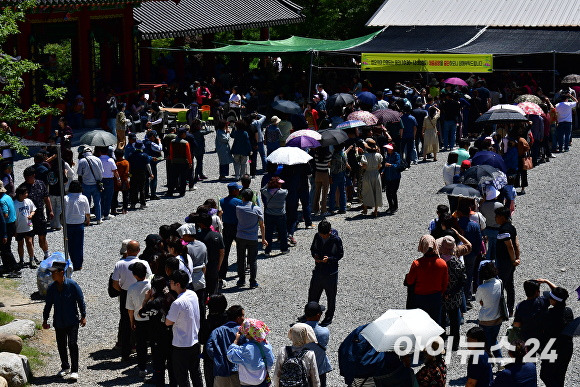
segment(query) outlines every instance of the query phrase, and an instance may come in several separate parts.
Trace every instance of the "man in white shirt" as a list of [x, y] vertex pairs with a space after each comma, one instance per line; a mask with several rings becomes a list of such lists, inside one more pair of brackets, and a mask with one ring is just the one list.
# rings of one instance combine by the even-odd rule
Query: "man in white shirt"
[[120, 292], [120, 312], [119, 335], [121, 347], [122, 361], [128, 361], [130, 355], [131, 347], [130, 343], [131, 329], [129, 314], [126, 308], [127, 296], [127, 292], [130, 286], [137, 282], [137, 280], [129, 268], [132, 263], [139, 262], [143, 263], [146, 268], [147, 275], [151, 275], [151, 270], [147, 262], [136, 257], [140, 251], [140, 243], [134, 240], [130, 240], [126, 244], [123, 242], [120, 253], [127, 256], [117, 262], [112, 275], [113, 287]]
[[172, 326], [173, 333], [172, 346], [172, 365], [175, 378], [179, 387], [187, 387], [191, 386], [189, 379], [190, 375], [194, 387], [203, 387], [200, 366], [200, 345], [198, 341], [198, 334], [200, 325], [199, 302], [196, 293], [186, 289], [188, 282], [188, 275], [182, 270], [177, 270], [170, 276], [170, 288], [178, 294], [177, 299], [172, 303], [165, 322], [167, 326]]
[[101, 193], [101, 209], [103, 220], [108, 220], [115, 216], [110, 214], [111, 210], [112, 199], [114, 194], [115, 180], [120, 184], [120, 177], [118, 174], [115, 161], [108, 154], [108, 147], [97, 147], [96, 151], [102, 164], [103, 170], [102, 181], [105, 190]]
[[147, 343], [151, 336], [149, 316], [140, 317], [138, 313], [142, 305], [147, 293], [151, 288], [150, 282], [146, 280], [147, 274], [147, 267], [141, 262], [137, 261], [129, 265], [128, 269], [132, 272], [137, 282], [136, 282], [129, 287], [127, 293], [126, 308], [129, 314], [131, 330], [135, 330], [137, 359], [140, 377], [146, 377], [147, 353]]
[[77, 172], [78, 180], [82, 183], [83, 193], [88, 199], [90, 204], [93, 199], [95, 203], [94, 208], [94, 213], [96, 218], [97, 224], [101, 224], [101, 192], [96, 183], [101, 181], [103, 177], [103, 166], [101, 160], [93, 155], [91, 150], [89, 147], [85, 147], [80, 150]]
[[[558, 147], [558, 152], [568, 152], [571, 138], [573, 110], [578, 106], [578, 102], [577, 98], [570, 94], [562, 94], [559, 99], [559, 103], [555, 107], [557, 114], [557, 118], [558, 124], [556, 130], [556, 136]], [[569, 102], [570, 98], [573, 102]]]
[[318, 84], [317, 87], [318, 94], [321, 96], [322, 100], [326, 101], [328, 97], [328, 95], [326, 91], [324, 90], [323, 85], [324, 84]]

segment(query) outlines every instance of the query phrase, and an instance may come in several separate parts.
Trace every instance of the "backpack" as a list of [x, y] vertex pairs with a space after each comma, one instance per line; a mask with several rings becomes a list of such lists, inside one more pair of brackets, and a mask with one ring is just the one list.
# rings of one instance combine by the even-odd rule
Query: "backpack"
[[286, 346], [286, 359], [282, 365], [279, 386], [282, 387], [309, 387], [310, 385], [306, 369], [303, 362], [303, 357], [309, 349], [302, 349], [299, 353], [293, 354], [291, 346]]

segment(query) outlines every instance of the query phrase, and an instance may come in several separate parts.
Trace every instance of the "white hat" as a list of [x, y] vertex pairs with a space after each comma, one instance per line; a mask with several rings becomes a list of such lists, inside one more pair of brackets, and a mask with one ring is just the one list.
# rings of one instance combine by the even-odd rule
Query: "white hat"
[[486, 195], [485, 199], [489, 201], [489, 200], [493, 200], [497, 198], [499, 194], [499, 192], [496, 188], [491, 185], [488, 185], [486, 188]]
[[195, 235], [197, 232], [195, 224], [191, 223], [186, 223], [181, 226], [177, 229], [177, 233], [182, 237], [185, 235]]

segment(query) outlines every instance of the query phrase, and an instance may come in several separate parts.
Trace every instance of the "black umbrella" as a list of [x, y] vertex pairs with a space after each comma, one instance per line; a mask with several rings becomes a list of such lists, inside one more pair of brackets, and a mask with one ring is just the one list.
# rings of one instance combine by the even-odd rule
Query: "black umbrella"
[[337, 93], [328, 97], [327, 101], [326, 102], [327, 111], [331, 110], [335, 107], [343, 107], [349, 104], [354, 102], [354, 98], [353, 95], [345, 93]]
[[274, 101], [272, 104], [272, 108], [283, 113], [292, 114], [302, 114], [303, 112], [302, 108], [296, 103], [292, 101], [284, 100], [280, 100], [278, 101]]
[[332, 129], [328, 129], [326, 130], [322, 130], [318, 132], [323, 138], [319, 141], [321, 146], [325, 146], [336, 145], [340, 144], [344, 142], [349, 138], [346, 132], [342, 130]]
[[508, 123], [523, 122], [527, 122], [528, 120], [525, 116], [518, 112], [513, 110], [503, 109], [495, 109], [497, 110], [488, 111], [477, 118], [476, 122], [481, 123]]
[[489, 165], [477, 165], [467, 169], [461, 178], [461, 183], [468, 185], [473, 185], [477, 186], [489, 184], [493, 185], [496, 189], [500, 189], [507, 184], [507, 178], [505, 174], [498, 169]]
[[443, 187], [436, 193], [441, 194], [445, 194], [450, 196], [466, 198], [480, 198], [481, 194], [478, 190], [463, 184], [451, 184]]

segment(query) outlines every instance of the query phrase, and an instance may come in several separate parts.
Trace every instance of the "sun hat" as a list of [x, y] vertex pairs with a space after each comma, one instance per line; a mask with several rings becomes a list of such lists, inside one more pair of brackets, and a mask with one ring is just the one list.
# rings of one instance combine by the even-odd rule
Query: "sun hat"
[[280, 118], [276, 116], [272, 116], [270, 122], [271, 120], [271, 123], [276, 125], [280, 123], [281, 121], [281, 119]]
[[255, 319], [250, 318], [246, 318], [239, 328], [239, 332], [243, 335], [251, 337], [254, 340], [258, 342], [265, 342], [267, 336], [270, 332], [269, 327], [262, 321]]

